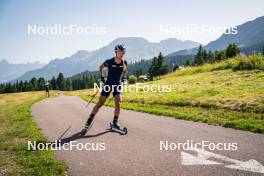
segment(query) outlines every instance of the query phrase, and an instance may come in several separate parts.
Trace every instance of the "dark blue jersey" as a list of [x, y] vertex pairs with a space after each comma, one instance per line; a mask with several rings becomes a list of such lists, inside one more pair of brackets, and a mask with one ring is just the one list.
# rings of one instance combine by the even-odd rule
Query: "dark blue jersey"
[[106, 60], [104, 63], [103, 63], [106, 68], [107, 66], [108, 70], [107, 83], [116, 84], [118, 84], [121, 80], [122, 74], [124, 70], [125, 65], [127, 65], [127, 62], [123, 60], [122, 61], [122, 62], [118, 64], [115, 62], [115, 58], [114, 58]]

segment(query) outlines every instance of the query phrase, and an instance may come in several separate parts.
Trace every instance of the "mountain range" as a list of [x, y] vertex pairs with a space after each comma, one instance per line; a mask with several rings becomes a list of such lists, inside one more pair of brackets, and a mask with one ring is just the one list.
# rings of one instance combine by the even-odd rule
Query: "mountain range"
[[[235, 43], [239, 46], [238, 47], [242, 49], [242, 52], [246, 51], [246, 55], [247, 54], [251, 53], [248, 50], [253, 49], [251, 52], [255, 51], [255, 49], [262, 48], [264, 44], [264, 16], [262, 16], [250, 21], [249, 21], [237, 26], [237, 34], [226, 34], [224, 33], [217, 39], [208, 43], [208, 44], [204, 46], [205, 49], [213, 51], [220, 50], [224, 50], [231, 43]], [[178, 51], [176, 51], [170, 54], [170, 56], [183, 55], [196, 54], [197, 50], [197, 48], [194, 48], [190, 49], [186, 49]]]
[[174, 51], [196, 47], [200, 44], [192, 41], [184, 41], [173, 38], [170, 38], [166, 40], [163, 40], [157, 43], [150, 42], [144, 38], [136, 37], [125, 37], [123, 38], [119, 38], [113, 41], [107, 45], [95, 51], [91, 51], [91, 52], [84, 50], [79, 51], [71, 56], [61, 59], [55, 59], [51, 61], [45, 66], [39, 69], [29, 71], [17, 79], [20, 80], [27, 80], [33, 77], [43, 77], [46, 79], [50, 79], [52, 76], [57, 75], [61, 72], [67, 77], [87, 70], [92, 71], [98, 70], [98, 66], [105, 60], [110, 58], [114, 56], [114, 46], [119, 43], [122, 43], [126, 46], [127, 50], [125, 58], [128, 62], [133, 62], [138, 61], [142, 59], [149, 59], [153, 57], [158, 55], [159, 51], [166, 55]]
[[228, 45], [230, 43], [236, 43], [241, 49], [241, 47], [245, 47], [253, 45], [257, 43], [260, 43], [264, 41], [264, 16], [257, 18], [256, 19], [237, 26], [237, 34], [223, 34], [216, 40], [211, 42], [207, 45], [205, 47], [209, 50], [213, 51], [217, 50], [221, 50], [225, 49]]
[[[128, 62], [135, 62], [144, 59], [149, 59], [161, 52], [168, 57], [171, 57], [181, 55], [191, 55], [196, 54], [199, 43], [192, 41], [184, 41], [173, 38], [171, 38], [155, 43], [139, 37], [124, 37], [122, 38], [118, 38], [107, 45], [97, 50], [93, 51], [81, 50], [70, 56], [62, 59], [57, 58], [52, 60], [46, 65], [41, 67], [36, 65], [37, 68], [31, 67], [27, 72], [23, 74], [23, 71], [17, 73], [11, 70], [18, 70], [19, 66], [15, 66], [15, 68], [10, 69], [11, 71], [5, 74], [1, 73], [0, 81], [4, 82], [15, 78], [15, 75], [23, 75], [14, 80], [27, 80], [33, 77], [44, 77], [45, 79], [49, 79], [53, 76], [57, 76], [61, 71], [66, 77], [74, 75], [87, 70], [92, 71], [98, 70], [98, 65], [108, 58], [114, 57], [113, 49], [116, 44], [122, 43], [126, 46], [127, 50], [125, 57]], [[235, 43], [244, 51], [248, 53], [253, 52], [249, 50], [257, 48], [261, 48], [261, 45], [264, 44], [264, 15], [251, 21], [249, 21], [237, 26], [237, 34], [223, 34], [217, 39], [208, 43], [205, 48], [212, 51], [225, 49], [229, 43]], [[1, 62], [0, 66], [3, 67]]]
[[5, 60], [0, 60], [0, 82], [4, 82], [17, 78], [18, 75], [21, 75], [25, 73], [30, 70], [33, 70], [38, 69], [46, 65], [39, 62], [29, 63], [16, 64], [10, 63], [7, 60], [3, 59]]

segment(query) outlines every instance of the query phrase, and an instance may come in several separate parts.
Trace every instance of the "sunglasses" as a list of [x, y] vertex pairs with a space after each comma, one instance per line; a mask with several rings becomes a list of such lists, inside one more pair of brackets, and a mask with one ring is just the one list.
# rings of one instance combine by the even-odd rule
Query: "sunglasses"
[[122, 50], [118, 50], [115, 52], [120, 52], [124, 54], [125, 54], [126, 51], [125, 50], [121, 51]]

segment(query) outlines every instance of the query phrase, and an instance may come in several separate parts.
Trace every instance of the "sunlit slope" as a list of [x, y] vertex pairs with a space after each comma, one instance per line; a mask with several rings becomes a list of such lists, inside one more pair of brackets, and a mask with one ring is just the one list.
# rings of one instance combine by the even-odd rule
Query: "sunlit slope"
[[[172, 92], [143, 92], [145, 91], [123, 93], [123, 102], [122, 107], [128, 109], [163, 115], [175, 117], [174, 118], [205, 122], [212, 124], [264, 133], [264, 60], [262, 56], [256, 55], [244, 58], [238, 57], [225, 61], [213, 64], [208, 64], [197, 67], [190, 67], [180, 70], [159, 78], [154, 81], [143, 84], [171, 85]], [[81, 96], [85, 99], [89, 99], [89, 95], [93, 94], [92, 90], [73, 91], [68, 94]]]

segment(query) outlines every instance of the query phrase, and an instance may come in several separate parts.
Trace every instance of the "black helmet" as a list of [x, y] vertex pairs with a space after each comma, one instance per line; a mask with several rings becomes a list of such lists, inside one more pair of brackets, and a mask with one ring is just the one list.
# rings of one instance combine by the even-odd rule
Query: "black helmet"
[[116, 53], [118, 51], [125, 52], [126, 50], [125, 46], [123, 44], [120, 44], [116, 45], [114, 49]]

